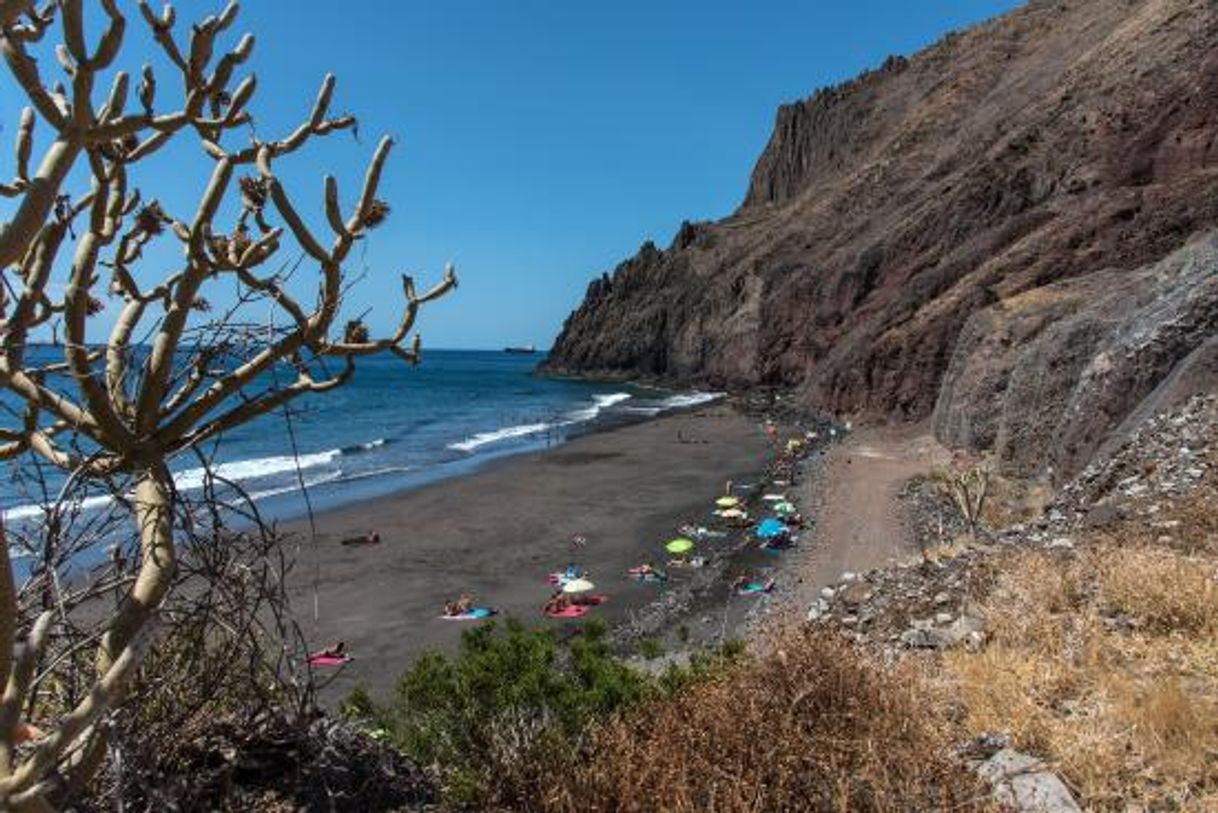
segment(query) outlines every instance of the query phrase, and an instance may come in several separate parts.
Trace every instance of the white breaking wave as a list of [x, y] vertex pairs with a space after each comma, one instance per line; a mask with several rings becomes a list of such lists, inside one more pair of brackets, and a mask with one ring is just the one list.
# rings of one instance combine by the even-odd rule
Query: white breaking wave
[[631, 398], [631, 393], [620, 393], [603, 394], [593, 396], [593, 406], [574, 410], [566, 415], [567, 420], [560, 424], [564, 426], [588, 421], [597, 417], [601, 411]]
[[[237, 461], [215, 465], [210, 469], [215, 476], [240, 483], [296, 470], [297, 465], [303, 470], [327, 464], [341, 456], [341, 450], [329, 450], [321, 452], [303, 455], [296, 458], [289, 456], [276, 456]], [[193, 491], [203, 487], [208, 471], [201, 466], [173, 474], [175, 486], [179, 491]], [[41, 517], [45, 514], [43, 506], [30, 504], [14, 507], [3, 512], [5, 521], [23, 520]], [[79, 506], [85, 511], [106, 506], [113, 502], [109, 495], [96, 495], [84, 499]], [[284, 488], [250, 494], [256, 499], [297, 489], [299, 485], [293, 484]], [[327, 480], [339, 476], [337, 472]], [[314, 484], [306, 481], [306, 486]]]
[[[217, 477], [238, 482], [253, 480], [281, 473], [295, 471], [298, 466], [302, 470], [330, 463], [343, 453], [336, 449], [296, 457], [290, 456], [276, 456], [224, 463], [211, 467], [212, 473]], [[203, 468], [195, 468], [174, 474], [174, 481], [177, 488], [184, 491], [197, 489], [202, 487], [207, 476], [207, 470]]]
[[[3, 517], [6, 522], [42, 517], [44, 513], [43, 507], [39, 505], [27, 504], [8, 509], [3, 512]], [[107, 495], [97, 495], [83, 500], [80, 504], [81, 510], [89, 510], [107, 505], [113, 499]]]
[[[249, 493], [250, 499], [254, 502], [270, 497], [293, 492], [299, 490], [299, 484], [295, 483], [288, 485]], [[306, 479], [304, 484], [306, 488], [310, 488], [337, 481], [342, 479], [342, 473], [340, 469], [312, 479]]]
[[725, 393], [719, 392], [693, 392], [695, 393], [680, 394], [669, 397], [660, 402], [661, 410], [667, 410], [694, 406], [718, 400], [724, 397]]
[[633, 396], [627, 392], [593, 395], [593, 405], [572, 411], [564, 415], [565, 419], [556, 423], [541, 422], [537, 423], [517, 425], [496, 430], [478, 433], [461, 441], [448, 444], [447, 448], [454, 451], [471, 452], [480, 447], [510, 439], [540, 434], [553, 429], [584, 423], [593, 419], [605, 409], [629, 399]]
[[494, 431], [478, 433], [465, 440], [447, 445], [448, 449], [459, 451], [468, 452], [485, 445], [511, 438], [522, 437], [542, 433], [555, 427], [551, 423], [535, 423], [508, 427]]
[[596, 404], [603, 409], [631, 398], [632, 394], [619, 392], [619, 393], [596, 395], [593, 399]]

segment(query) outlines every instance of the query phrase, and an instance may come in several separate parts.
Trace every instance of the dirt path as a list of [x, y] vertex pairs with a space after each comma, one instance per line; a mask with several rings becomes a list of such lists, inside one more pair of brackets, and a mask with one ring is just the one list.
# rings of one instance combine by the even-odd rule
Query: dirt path
[[861, 429], [830, 451], [818, 476], [809, 478], [800, 486], [799, 499], [806, 512], [817, 518], [816, 528], [798, 558], [793, 558], [792, 569], [796, 581], [795, 606], [806, 608], [824, 586], [836, 580], [844, 571], [859, 572], [915, 554], [898, 495], [907, 479], [946, 462], [948, 453], [933, 440], [926, 425], [911, 427]]

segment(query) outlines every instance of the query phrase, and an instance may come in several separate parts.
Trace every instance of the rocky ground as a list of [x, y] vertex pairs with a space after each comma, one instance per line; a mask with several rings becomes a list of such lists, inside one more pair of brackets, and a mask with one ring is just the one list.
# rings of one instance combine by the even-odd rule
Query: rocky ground
[[[1218, 395], [1196, 396], [1176, 411], [1151, 418], [1116, 454], [1090, 465], [1062, 490], [1041, 519], [997, 529], [983, 528], [975, 541], [967, 538], [967, 528], [947, 499], [928, 480], [912, 480], [904, 493], [915, 541], [923, 552], [891, 567], [843, 574], [806, 609], [808, 622], [837, 626], [859, 643], [891, 649], [978, 646], [984, 641], [984, 622], [969, 610], [971, 602], [993, 577], [988, 565], [995, 555], [1014, 549], [1049, 550], [1068, 555], [1081, 541], [1081, 534], [1125, 520], [1156, 530], [1163, 545], [1176, 542], [1171, 532], [1181, 521], [1159, 518], [1168, 502], [1187, 495], [1205, 479], [1218, 448]], [[946, 546], [940, 543], [945, 536], [956, 541]]]
[[[947, 497], [928, 478], [913, 479], [901, 495], [910, 517], [909, 529], [922, 552], [887, 567], [842, 574], [806, 607], [805, 622], [832, 629], [889, 660], [962, 648], [975, 651], [985, 648], [989, 634], [986, 614], [977, 607], [1012, 554], [1039, 550], [1065, 564], [1093, 544], [1107, 543], [1106, 532], [1118, 528], [1124, 536], [1139, 535], [1167, 548], [1187, 550], [1212, 549], [1218, 539], [1185, 538], [1177, 532], [1183, 522], [1177, 515], [1181, 502], [1214, 484], [1212, 468], [1218, 458], [1218, 395], [1196, 396], [1178, 409], [1149, 419], [1121, 448], [1089, 466], [1061, 490], [1038, 519], [999, 527], [982, 527], [974, 540]], [[962, 754], [976, 763], [981, 773], [996, 782], [1000, 798], [1022, 810], [1078, 810], [1065, 786], [1034, 758], [1010, 749], [1008, 736], [1000, 732], [960, 746]], [[1115, 611], [1101, 619], [1110, 631], [1136, 629], [1139, 620]]]

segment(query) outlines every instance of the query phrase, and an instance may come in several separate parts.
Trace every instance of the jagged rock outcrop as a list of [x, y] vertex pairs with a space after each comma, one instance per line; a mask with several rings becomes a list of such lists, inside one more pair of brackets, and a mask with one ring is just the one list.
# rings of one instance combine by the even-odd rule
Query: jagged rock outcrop
[[[1032, 417], [1002, 403], [1024, 390], [1001, 379], [1023, 368], [982, 336], [988, 318], [1017, 345], [1034, 341], [1048, 353], [1048, 334], [1080, 330], [1079, 341], [1097, 348], [1118, 339], [1100, 334], [1124, 326], [1117, 289], [1136, 300], [1156, 296], [1151, 266], [1218, 222], [1218, 13], [1209, 0], [1071, 0], [1033, 3], [844, 84], [780, 109], [771, 142], [757, 163], [741, 209], [718, 223], [685, 224], [665, 251], [650, 245], [590, 286], [587, 298], [567, 320], [544, 369], [553, 372], [652, 377], [720, 387], [765, 383], [798, 387], [808, 404], [837, 411], [911, 419], [928, 417], [940, 402], [939, 427], [954, 441], [1002, 446], [1013, 467], [1034, 459], [1036, 445], [1015, 453], [1016, 426]], [[1138, 399], [1058, 400], [1113, 411], [1091, 427], [1079, 418], [1062, 438], [1078, 447], [1057, 462], [1077, 467], [1110, 429], [1126, 420]], [[1195, 346], [1190, 341], [1163, 344], [1164, 357], [1110, 377], [1153, 390]], [[1061, 321], [1094, 295], [1111, 297], [1108, 316]], [[969, 346], [1003, 359], [993, 368], [960, 358], [962, 330]], [[939, 393], [951, 365], [967, 367], [968, 376], [950, 376], [951, 393]], [[1056, 359], [1082, 377], [1084, 356]], [[1037, 419], [1059, 420], [1047, 403]]]

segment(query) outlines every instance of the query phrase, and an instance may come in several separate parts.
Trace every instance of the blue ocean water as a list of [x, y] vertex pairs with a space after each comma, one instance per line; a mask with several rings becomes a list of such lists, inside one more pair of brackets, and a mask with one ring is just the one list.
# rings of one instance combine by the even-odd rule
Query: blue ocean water
[[[335, 391], [294, 400], [290, 414], [270, 413], [204, 446], [214, 472], [243, 486], [265, 513], [280, 519], [299, 515], [306, 510], [300, 484], [304, 482], [313, 509], [320, 510], [413, 487], [468, 472], [488, 460], [508, 454], [543, 448], [606, 423], [634, 421], [713, 399], [709, 393], [681, 393], [621, 384], [544, 378], [531, 374], [544, 355], [481, 351], [432, 350], [425, 353], [423, 363], [413, 369], [394, 356], [362, 359], [352, 380]], [[40, 518], [42, 497], [32, 493], [27, 481], [12, 475], [0, 483], [0, 507], [8, 521]], [[184, 455], [170, 463], [178, 489], [189, 492], [201, 489], [205, 474], [196, 455]], [[63, 478], [53, 472], [47, 479], [52, 491]], [[109, 500], [100, 495], [88, 498], [96, 506]]]

